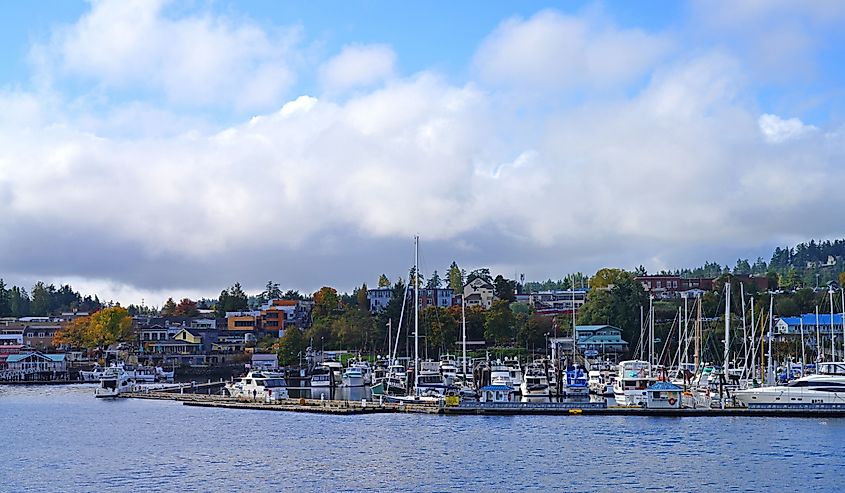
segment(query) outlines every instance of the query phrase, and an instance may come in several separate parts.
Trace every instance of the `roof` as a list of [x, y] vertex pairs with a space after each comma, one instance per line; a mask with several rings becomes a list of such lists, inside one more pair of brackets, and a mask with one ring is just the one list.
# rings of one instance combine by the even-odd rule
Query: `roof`
[[37, 352], [30, 352], [28, 353], [11, 354], [6, 358], [7, 363], [13, 363], [21, 361], [34, 355], [41, 358], [46, 359], [52, 362], [61, 362], [65, 360], [65, 354], [45, 354]]
[[515, 388], [509, 386], [503, 385], [488, 385], [483, 387], [479, 390], [484, 391], [513, 391], [514, 389]]
[[[802, 319], [805, 326], [816, 326], [816, 315], [812, 313], [810, 314], [804, 314], [794, 317], [782, 317], [781, 320], [790, 326], [800, 326]], [[818, 325], [831, 325], [830, 322], [831, 317], [829, 313], [827, 314], [819, 314], [818, 319]], [[834, 325], [842, 325], [842, 313], [837, 313], [833, 315]]]
[[608, 328], [614, 330], [621, 332], [621, 329], [610, 325], [576, 325], [576, 331], [594, 331]]
[[677, 391], [684, 390], [678, 386], [668, 382], [658, 381], [653, 384], [646, 389], [648, 391]]

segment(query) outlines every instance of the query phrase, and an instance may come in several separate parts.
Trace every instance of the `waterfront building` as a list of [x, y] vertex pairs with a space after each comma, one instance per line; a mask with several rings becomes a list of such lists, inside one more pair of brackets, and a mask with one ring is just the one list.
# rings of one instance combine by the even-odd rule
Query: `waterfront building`
[[681, 406], [681, 395], [683, 388], [668, 382], [659, 381], [654, 383], [645, 389], [646, 397], [646, 408], [651, 409], [679, 409]]
[[494, 298], [494, 285], [479, 277], [464, 285], [463, 296], [467, 307], [478, 306], [488, 310], [492, 305]]
[[628, 347], [628, 342], [622, 339], [622, 329], [608, 325], [576, 325], [577, 345], [578, 349], [583, 353], [587, 351], [594, 351], [598, 354], [612, 353], [617, 354], [627, 351]]
[[67, 362], [65, 354], [52, 354], [42, 353], [38, 351], [32, 351], [18, 354], [10, 354], [5, 356], [4, 372], [12, 379], [31, 380], [54, 379], [67, 377]]

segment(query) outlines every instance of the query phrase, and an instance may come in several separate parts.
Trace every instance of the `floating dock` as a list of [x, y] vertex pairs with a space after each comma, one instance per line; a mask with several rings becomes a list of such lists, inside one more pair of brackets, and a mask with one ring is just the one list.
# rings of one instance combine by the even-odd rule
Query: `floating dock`
[[287, 399], [275, 401], [254, 401], [216, 395], [150, 391], [146, 392], [123, 393], [120, 397], [178, 401], [187, 406], [250, 410], [282, 411], [342, 415], [376, 414], [383, 413], [419, 413], [423, 414], [500, 416], [539, 415], [562, 416], [626, 416], [683, 418], [688, 417], [782, 417], [805, 418], [845, 418], [845, 406], [834, 406], [823, 408], [776, 406], [755, 409], [741, 408], [710, 409], [706, 408], [690, 409], [649, 409], [640, 407], [608, 406], [603, 402], [500, 403], [462, 402], [454, 406], [425, 404], [395, 403], [385, 403], [366, 401], [327, 400], [309, 399]]

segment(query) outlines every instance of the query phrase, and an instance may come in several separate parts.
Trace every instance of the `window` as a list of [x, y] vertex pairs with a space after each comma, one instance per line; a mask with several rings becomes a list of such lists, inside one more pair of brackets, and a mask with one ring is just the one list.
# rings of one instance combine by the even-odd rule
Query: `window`
[[662, 286], [662, 281], [656, 281], [656, 286], [657, 288], [661, 288]]

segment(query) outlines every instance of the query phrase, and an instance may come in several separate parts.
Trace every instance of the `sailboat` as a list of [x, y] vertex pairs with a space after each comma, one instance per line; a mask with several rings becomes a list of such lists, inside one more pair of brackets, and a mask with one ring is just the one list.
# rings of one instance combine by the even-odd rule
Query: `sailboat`
[[414, 363], [414, 393], [404, 396], [394, 396], [384, 395], [384, 400], [388, 402], [437, 404], [441, 402], [443, 398], [442, 395], [430, 395], [422, 391], [420, 384], [419, 336], [419, 276], [415, 274], [418, 272], [419, 252], [419, 236], [415, 236], [415, 240], [414, 287], [414, 350], [415, 354]]

